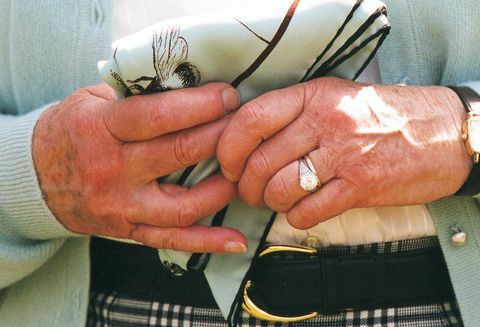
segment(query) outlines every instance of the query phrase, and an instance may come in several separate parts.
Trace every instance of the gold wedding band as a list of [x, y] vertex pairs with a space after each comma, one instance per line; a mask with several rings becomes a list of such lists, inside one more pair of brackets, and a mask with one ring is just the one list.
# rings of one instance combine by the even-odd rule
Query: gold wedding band
[[299, 185], [303, 190], [307, 192], [312, 193], [318, 190], [321, 186], [321, 182], [317, 175], [314, 167], [312, 162], [308, 156], [299, 159]]

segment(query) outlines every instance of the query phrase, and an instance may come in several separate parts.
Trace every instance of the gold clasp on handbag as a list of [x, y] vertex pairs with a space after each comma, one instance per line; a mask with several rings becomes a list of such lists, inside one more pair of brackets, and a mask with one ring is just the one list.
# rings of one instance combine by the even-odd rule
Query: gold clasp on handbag
[[[288, 317], [284, 316], [280, 316], [271, 314], [264, 310], [260, 308], [249, 298], [248, 293], [248, 289], [252, 286], [251, 280], [247, 281], [244, 289], [243, 302], [242, 306], [244, 310], [252, 316], [258, 319], [263, 320], [275, 322], [283, 322], [287, 323], [296, 322], [316, 317], [318, 314], [318, 312], [313, 312], [305, 315]], [[280, 245], [273, 245], [268, 247], [260, 253], [259, 258], [273, 253], [284, 252], [289, 252], [311, 254], [316, 254], [317, 251], [313, 248], [300, 246]]]

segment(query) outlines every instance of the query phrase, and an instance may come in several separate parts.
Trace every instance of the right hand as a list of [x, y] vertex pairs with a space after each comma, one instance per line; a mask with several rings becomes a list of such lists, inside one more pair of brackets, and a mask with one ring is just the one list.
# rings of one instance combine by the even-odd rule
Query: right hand
[[228, 182], [220, 175], [210, 177], [189, 189], [176, 185], [158, 183], [156, 179], [214, 156], [219, 137], [229, 120], [227, 113], [236, 109], [239, 104], [239, 95], [231, 86], [221, 83], [213, 83], [198, 88], [184, 89], [151, 95], [131, 97], [123, 100], [116, 100], [111, 89], [105, 85], [91, 86], [76, 92], [62, 102], [46, 111], [38, 121], [33, 138], [33, 157], [42, 192], [51, 211], [66, 228], [76, 233], [106, 236], [133, 240], [155, 248], [164, 248], [195, 252], [243, 252], [247, 244], [246, 238], [238, 231], [227, 228], [195, 225], [195, 222], [220, 210], [236, 196], [235, 186]]

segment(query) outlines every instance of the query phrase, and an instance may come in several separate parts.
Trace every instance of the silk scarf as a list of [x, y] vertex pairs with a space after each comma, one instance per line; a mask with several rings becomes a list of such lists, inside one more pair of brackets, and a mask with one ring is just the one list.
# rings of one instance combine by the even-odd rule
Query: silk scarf
[[[187, 17], [161, 22], [113, 43], [111, 58], [98, 64], [101, 78], [113, 88], [119, 98], [197, 86], [214, 81], [228, 82], [240, 92], [242, 103], [268, 91], [325, 76], [334, 76], [346, 79], [355, 79], [369, 63], [388, 34], [390, 29], [384, 4], [377, 0], [283, 0], [272, 6], [250, 7], [238, 12]], [[249, 271], [275, 218], [275, 213], [268, 209], [252, 208], [238, 199], [216, 214], [201, 220], [200, 224], [231, 227], [239, 230], [246, 235], [249, 242], [249, 250], [242, 255], [224, 254], [189, 253], [170, 250], [159, 250], [160, 261], [177, 274], [187, 270], [203, 270], [220, 309], [231, 326], [237, 324], [241, 310], [242, 294]], [[214, 158], [170, 175], [160, 178], [160, 182], [175, 183], [189, 187], [217, 172], [219, 167]]]

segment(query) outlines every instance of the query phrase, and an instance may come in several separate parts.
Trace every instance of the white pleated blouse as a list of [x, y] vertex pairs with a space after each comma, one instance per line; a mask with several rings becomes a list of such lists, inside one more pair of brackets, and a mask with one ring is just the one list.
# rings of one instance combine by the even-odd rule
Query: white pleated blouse
[[[315, 237], [321, 246], [340, 245], [353, 245], [402, 240], [435, 235], [436, 231], [426, 206], [420, 205], [416, 206], [392, 207], [352, 209], [341, 215], [320, 224], [309, 230], [298, 230], [291, 227], [287, 222], [284, 215], [279, 215], [274, 224], [267, 240], [272, 243], [295, 244], [300, 244], [308, 237]], [[178, 17], [239, 9], [246, 6], [258, 4], [259, 0], [120, 0], [116, 0], [115, 16], [116, 20], [116, 37], [119, 38], [138, 31], [152, 24]], [[374, 60], [360, 77], [359, 80], [373, 83], [380, 82], [378, 63]], [[278, 0], [261, 0], [262, 4], [270, 2], [273, 6]]]

